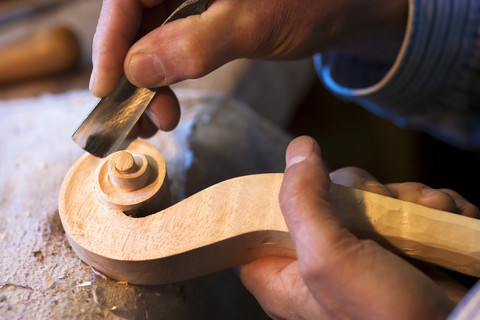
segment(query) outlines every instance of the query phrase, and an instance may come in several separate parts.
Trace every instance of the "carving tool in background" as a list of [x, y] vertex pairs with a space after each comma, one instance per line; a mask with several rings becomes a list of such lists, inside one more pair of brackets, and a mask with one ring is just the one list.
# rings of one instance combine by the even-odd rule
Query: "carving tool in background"
[[74, 33], [67, 28], [62, 26], [51, 26], [42, 28], [33, 32], [25, 37], [6, 44], [0, 47], [0, 84], [9, 83], [49, 75], [68, 70], [76, 66], [79, 60], [80, 54], [80, 47], [77, 39]]

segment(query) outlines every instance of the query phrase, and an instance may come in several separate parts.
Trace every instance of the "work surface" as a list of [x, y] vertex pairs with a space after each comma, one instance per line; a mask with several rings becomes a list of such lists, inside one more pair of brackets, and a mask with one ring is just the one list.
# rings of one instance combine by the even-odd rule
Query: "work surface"
[[[150, 287], [135, 286], [110, 280], [81, 262], [72, 251], [64, 233], [58, 214], [58, 191], [65, 173], [83, 151], [70, 140], [70, 136], [78, 123], [96, 101], [88, 91], [76, 91], [56, 96], [46, 95], [39, 98], [0, 102], [0, 126], [3, 132], [0, 141], [0, 214], [3, 222], [0, 228], [0, 313], [8, 318], [36, 319], [43, 318], [65, 319], [120, 318], [136, 319], [241, 318], [265, 318], [264, 314], [243, 288], [231, 270], [179, 284]], [[178, 90], [183, 108], [182, 122], [176, 130], [170, 133], [159, 133], [148, 141], [164, 154], [175, 201], [226, 178], [257, 172], [279, 172], [283, 170], [284, 149], [289, 140], [288, 136], [243, 105], [220, 94], [207, 94], [193, 90]]]
[[[101, 0], [76, 0], [24, 21], [18, 21], [1, 28], [0, 44], [47, 25], [62, 25], [71, 29], [79, 38], [81, 49], [81, 60], [78, 70], [52, 77], [33, 79], [0, 87], [0, 204], [0, 292], [0, 317], [11, 319], [262, 319], [267, 318], [252, 297], [243, 288], [234, 272], [230, 270], [178, 284], [151, 287], [135, 286], [110, 280], [80, 261], [70, 247], [59, 219], [57, 202], [60, 185], [68, 169], [83, 152], [70, 138], [76, 127], [97, 101], [86, 89], [90, 70], [91, 42], [101, 4]], [[176, 130], [170, 133], [160, 133], [148, 141], [161, 151], [166, 160], [174, 202], [221, 180], [250, 173], [282, 172], [284, 164], [284, 151], [290, 138], [279, 128], [288, 123], [296, 105], [310, 85], [314, 75], [311, 61], [300, 61], [284, 63], [238, 60], [201, 79], [184, 82], [174, 87], [182, 102], [182, 122]], [[34, 3], [39, 1], [27, 0], [3, 2], [1, 8]]]

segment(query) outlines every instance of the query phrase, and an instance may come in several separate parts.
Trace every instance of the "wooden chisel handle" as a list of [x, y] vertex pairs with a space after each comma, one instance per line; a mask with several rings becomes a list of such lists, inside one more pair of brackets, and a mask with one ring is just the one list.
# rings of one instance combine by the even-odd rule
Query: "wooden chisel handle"
[[0, 48], [0, 83], [7, 83], [29, 79], [52, 74], [70, 69], [76, 65], [79, 59], [80, 53], [79, 45], [76, 36], [68, 28], [55, 26], [40, 29], [23, 38], [4, 45]]

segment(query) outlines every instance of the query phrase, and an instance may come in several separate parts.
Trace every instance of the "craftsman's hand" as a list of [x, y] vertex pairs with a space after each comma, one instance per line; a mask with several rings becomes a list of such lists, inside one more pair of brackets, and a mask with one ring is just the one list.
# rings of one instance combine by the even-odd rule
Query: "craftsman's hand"
[[[338, 318], [367, 319], [445, 319], [454, 305], [431, 279], [401, 258], [384, 249], [372, 240], [360, 240], [341, 226], [336, 209], [329, 199], [330, 179], [322, 160], [319, 147], [312, 138], [302, 137], [293, 141], [288, 148], [286, 157], [287, 165], [280, 195], [281, 208], [297, 252], [298, 260], [280, 257], [271, 257], [257, 260], [244, 266], [240, 273], [241, 280], [271, 317], [289, 319], [334, 319]], [[331, 174], [334, 180], [359, 187], [365, 186], [372, 191], [405, 198], [425, 204], [431, 204], [440, 209], [450, 209], [471, 215], [477, 215], [479, 210], [449, 191], [437, 191], [418, 185], [414, 188], [397, 185], [382, 186], [369, 175], [356, 169], [347, 169]], [[423, 195], [415, 190], [425, 190]], [[441, 199], [437, 202], [430, 199]]]
[[[342, 0], [338, 1], [314, 0], [214, 0], [205, 13], [172, 22], [162, 27], [158, 27], [178, 0], [104, 0], [93, 44], [93, 61], [94, 69], [91, 80], [91, 90], [98, 97], [104, 96], [112, 90], [123, 72], [133, 84], [142, 87], [153, 87], [166, 86], [186, 79], [197, 78], [209, 73], [225, 63], [242, 57], [274, 60], [307, 57], [317, 52], [327, 49], [353, 50], [362, 53], [370, 51], [378, 52], [378, 43], [395, 43], [397, 50], [406, 24], [408, 0]], [[176, 126], [179, 117], [178, 104], [173, 98], [162, 97], [163, 101], [156, 100], [151, 107], [161, 128], [167, 130]], [[146, 34], [137, 41], [138, 34]], [[169, 96], [167, 91], [159, 95]]]
[[459, 214], [474, 218], [480, 218], [480, 209], [468, 201], [455, 191], [448, 189], [434, 189], [421, 183], [416, 182], [396, 183], [392, 183], [384, 185], [379, 182], [365, 170], [354, 167], [346, 167], [330, 173], [330, 177], [332, 181], [338, 184], [368, 191], [411, 202], [432, 208]]

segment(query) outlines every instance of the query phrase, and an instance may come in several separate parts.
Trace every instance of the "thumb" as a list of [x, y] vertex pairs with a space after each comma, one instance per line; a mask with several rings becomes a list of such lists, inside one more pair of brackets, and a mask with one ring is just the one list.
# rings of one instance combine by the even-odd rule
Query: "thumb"
[[363, 264], [358, 254], [360, 241], [347, 230], [343, 228], [337, 214], [335, 207], [330, 200], [330, 178], [322, 158], [320, 148], [313, 138], [307, 137], [299, 137], [291, 142], [287, 149], [286, 156], [286, 168], [279, 198], [281, 209], [297, 253], [298, 262], [298, 269], [303, 281], [318, 302], [334, 312], [343, 312], [342, 301], [344, 292], [357, 294], [357, 290], [363, 286], [354, 285], [352, 290], [352, 276], [358, 278], [356, 270], [362, 270]]
[[342, 226], [335, 207], [330, 200], [330, 180], [328, 172], [322, 158], [320, 148], [315, 140], [309, 137], [299, 137], [291, 142], [287, 149], [286, 156], [286, 168], [279, 198], [281, 209], [297, 253], [299, 271], [305, 284], [319, 301], [331, 300], [330, 289], [335, 288], [352, 274], [352, 265], [357, 265], [358, 260], [356, 256], [360, 243], [357, 238]]
[[[342, 227], [334, 207], [330, 200], [329, 188], [331, 183], [328, 172], [321, 156], [320, 148], [314, 139], [307, 137], [299, 137], [291, 142], [286, 153], [286, 168], [280, 194], [280, 203], [283, 215], [292, 237], [300, 262], [303, 255], [307, 257], [316, 252], [330, 251], [327, 249], [337, 241], [341, 241], [345, 236], [354, 237]], [[312, 250], [312, 242], [317, 246], [316, 250]]]
[[246, 46], [239, 44], [238, 33], [235, 28], [237, 15], [233, 9], [234, 1], [214, 1], [210, 7], [204, 13], [177, 20], [153, 30], [134, 44], [127, 53], [124, 65], [124, 71], [129, 80], [137, 86], [150, 87], [166, 86], [187, 79], [198, 78], [207, 74], [224, 64], [245, 55]]

